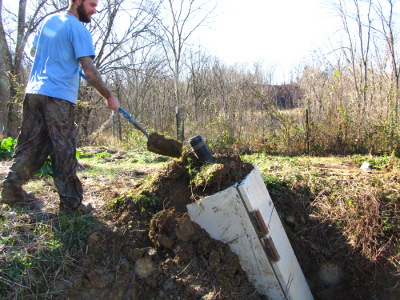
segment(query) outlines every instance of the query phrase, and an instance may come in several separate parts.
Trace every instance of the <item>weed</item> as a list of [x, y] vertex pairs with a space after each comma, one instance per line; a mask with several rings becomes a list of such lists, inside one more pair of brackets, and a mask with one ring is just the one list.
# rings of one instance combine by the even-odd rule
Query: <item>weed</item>
[[129, 203], [132, 203], [139, 207], [140, 211], [144, 212], [147, 209], [154, 207], [156, 207], [158, 203], [157, 203], [156, 199], [153, 198], [146, 195], [141, 194], [135, 195], [131, 195], [129, 192], [128, 194], [112, 199], [113, 200], [109, 202], [109, 207], [114, 210], [119, 208], [120, 207]]
[[166, 162], [170, 160], [170, 158], [164, 156], [153, 154], [145, 154], [137, 153], [139, 154], [135, 154], [133, 158], [132, 157], [131, 162], [136, 164], [139, 163], [143, 164], [158, 163], [162, 163]]
[[284, 177], [279, 176], [269, 175], [265, 175], [263, 178], [264, 181], [267, 186], [268, 189], [273, 193], [279, 193], [283, 192], [287, 190], [287, 184], [283, 178]]
[[59, 218], [59, 224], [58, 231], [56, 235], [65, 246], [70, 247], [82, 247], [86, 246], [86, 239], [88, 235], [88, 230], [87, 230], [90, 225], [94, 224], [95, 220], [93, 216], [89, 214], [85, 215], [81, 215], [78, 211], [73, 215], [61, 214]]
[[46, 160], [44, 164], [41, 168], [35, 175], [36, 176], [51, 176], [53, 173], [51, 164], [51, 160], [50, 155]]
[[195, 183], [195, 177], [197, 173], [198, 165], [197, 167], [195, 161], [189, 157], [188, 156], [187, 161], [188, 163], [186, 168], [187, 168], [188, 175], [190, 176], [190, 180], [189, 184], [192, 185]]
[[157, 206], [157, 202], [154, 198], [141, 194], [137, 195], [135, 195], [132, 199], [133, 203], [137, 204], [142, 212], [149, 208]]
[[200, 169], [195, 175], [190, 182], [190, 184], [192, 184], [197, 187], [202, 186], [206, 186], [208, 182], [212, 180], [215, 175], [215, 172], [220, 168], [220, 164], [204, 164]]
[[95, 158], [100, 159], [102, 159], [107, 158], [112, 156], [112, 154], [111, 153], [107, 151], [105, 151], [95, 154]]
[[14, 152], [15, 146], [17, 142], [17, 140], [12, 138], [13, 137], [8, 137], [1, 142], [0, 149], [0, 159], [7, 159], [5, 160], [11, 159], [12, 156]]
[[112, 199], [108, 203], [110, 208], [113, 209], [114, 209], [127, 202], [127, 197], [123, 196], [121, 197], [116, 197]]
[[187, 165], [188, 174], [190, 175], [194, 175], [195, 171], [194, 172], [193, 159], [189, 157], [187, 159], [188, 164]]
[[[46, 284], [42, 284], [40, 280], [46, 280], [43, 276], [43, 272], [56, 274], [61, 265], [65, 266], [67, 262], [71, 261], [70, 254], [80, 252], [72, 249], [83, 249], [87, 237], [88, 227], [93, 221], [90, 216], [61, 216], [57, 219], [33, 222], [22, 212], [18, 212], [15, 218], [9, 219], [2, 219], [0, 226], [0, 233], [2, 237], [0, 241], [1, 250], [0, 257], [0, 298], [6, 295], [10, 298], [14, 292], [17, 299], [27, 291], [36, 290], [38, 293], [45, 292]], [[38, 279], [33, 281], [32, 278]]]

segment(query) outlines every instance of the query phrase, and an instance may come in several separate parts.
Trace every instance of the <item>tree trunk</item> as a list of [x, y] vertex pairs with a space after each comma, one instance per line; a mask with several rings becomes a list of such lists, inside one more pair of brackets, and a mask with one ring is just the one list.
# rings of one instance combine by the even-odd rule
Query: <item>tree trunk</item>
[[7, 116], [8, 112], [7, 105], [10, 100], [10, 88], [9, 77], [7, 71], [12, 69], [11, 55], [7, 44], [6, 35], [3, 25], [2, 9], [3, 5], [3, 0], [0, 0], [0, 132], [4, 134], [7, 132]]
[[[14, 76], [9, 76], [10, 90], [10, 100], [8, 104], [8, 120], [6, 134], [11, 137], [16, 138], [19, 132], [19, 128], [21, 121], [21, 104], [23, 100], [24, 92], [24, 84], [22, 84], [24, 81], [24, 76], [23, 78], [24, 71], [22, 63], [23, 59], [26, 38], [25, 33], [25, 20], [26, 12], [27, 0], [19, 0], [18, 19], [17, 37], [14, 60], [13, 67], [10, 69]], [[11, 55], [10, 58], [11, 61]]]
[[[7, 129], [7, 104], [10, 98], [10, 88], [7, 75], [7, 70], [6, 65], [4, 61], [5, 55], [1, 54], [0, 55], [0, 132], [4, 135]], [[3, 45], [1, 41], [0, 42], [0, 52], [3, 53], [2, 50]]]

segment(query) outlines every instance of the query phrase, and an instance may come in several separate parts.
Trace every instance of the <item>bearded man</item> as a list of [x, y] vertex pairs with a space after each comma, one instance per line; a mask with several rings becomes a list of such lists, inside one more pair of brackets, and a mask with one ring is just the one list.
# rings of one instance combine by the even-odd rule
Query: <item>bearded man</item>
[[96, 12], [98, 0], [71, 0], [67, 11], [49, 16], [42, 24], [35, 36], [31, 53], [35, 57], [27, 86], [23, 107], [23, 119], [12, 164], [4, 181], [0, 202], [13, 206], [34, 200], [34, 195], [23, 190], [22, 186], [40, 170], [50, 154], [52, 165], [53, 179], [59, 195], [59, 210], [66, 212], [72, 212], [82, 208], [83, 191], [81, 182], [77, 176], [76, 141], [77, 131], [74, 119], [74, 109], [77, 101], [79, 85], [79, 69], [82, 68], [91, 85], [104, 97], [107, 107], [117, 112], [120, 105], [118, 99], [114, 97], [105, 84], [94, 64], [95, 56], [92, 37], [89, 31], [82, 23], [89, 23]]

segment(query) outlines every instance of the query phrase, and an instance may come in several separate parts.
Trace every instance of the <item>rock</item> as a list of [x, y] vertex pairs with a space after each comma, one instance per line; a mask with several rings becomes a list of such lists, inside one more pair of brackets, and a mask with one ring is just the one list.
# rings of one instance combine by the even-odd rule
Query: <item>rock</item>
[[92, 287], [102, 289], [109, 287], [112, 283], [114, 279], [114, 275], [109, 270], [105, 269], [97, 269], [87, 274], [87, 277]]
[[173, 246], [175, 242], [175, 239], [167, 236], [165, 235], [159, 235], [157, 240], [158, 240], [159, 243], [166, 248], [167, 248], [171, 249]]
[[341, 281], [342, 277], [342, 272], [341, 268], [337, 265], [333, 263], [328, 262], [322, 264], [318, 273], [319, 278], [324, 285], [329, 286], [334, 286], [338, 284]]
[[186, 288], [185, 293], [185, 295], [190, 298], [195, 299], [202, 295], [205, 292], [200, 284], [191, 284]]
[[100, 233], [99, 232], [95, 232], [91, 234], [88, 238], [88, 242], [89, 244], [93, 244], [99, 241], [100, 237]]
[[285, 219], [286, 223], [288, 223], [290, 225], [295, 225], [295, 217], [291, 215], [287, 216]]
[[140, 277], [146, 277], [150, 275], [155, 271], [155, 267], [153, 262], [146, 258], [141, 258], [136, 261], [134, 266], [134, 270], [137, 276], [138, 275]]
[[136, 249], [131, 249], [128, 254], [128, 257], [134, 261], [135, 261], [143, 257], [146, 251], [147, 250], [143, 249], [135, 248]]
[[146, 248], [145, 252], [145, 256], [148, 258], [152, 260], [156, 257], [157, 253], [157, 250], [155, 248], [149, 247], [150, 248]]
[[184, 242], [188, 242], [195, 232], [193, 225], [188, 215], [185, 215], [185, 216], [179, 219], [177, 228], [175, 229], [175, 233], [178, 239], [184, 241]]
[[3, 215], [7, 218], [14, 219], [17, 217], [17, 213], [13, 212], [7, 212]]
[[186, 264], [190, 262], [191, 260], [195, 255], [195, 253], [194, 248], [192, 244], [183, 242], [184, 243], [179, 244], [174, 250], [174, 254], [175, 254], [174, 260], [176, 263], [177, 264]]
[[218, 268], [220, 264], [221, 258], [218, 252], [212, 250], [209, 257], [208, 261], [207, 270], [210, 271], [211, 271]]
[[118, 266], [119, 271], [125, 273], [130, 273], [131, 271], [131, 265], [128, 260], [124, 258], [124, 260], [123, 258]]
[[370, 163], [366, 161], [365, 161], [360, 168], [362, 170], [367, 171], [372, 170], [372, 167]]

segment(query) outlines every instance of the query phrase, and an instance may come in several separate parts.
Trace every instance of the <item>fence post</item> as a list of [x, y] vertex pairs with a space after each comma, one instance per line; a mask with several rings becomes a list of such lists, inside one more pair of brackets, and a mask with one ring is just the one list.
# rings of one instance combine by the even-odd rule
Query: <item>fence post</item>
[[309, 130], [309, 107], [310, 106], [306, 105], [306, 140], [307, 150], [307, 154], [310, 155], [310, 146], [309, 133], [310, 135]]

